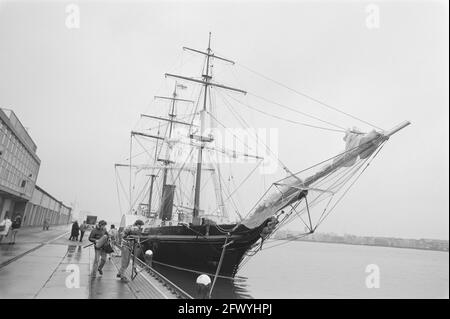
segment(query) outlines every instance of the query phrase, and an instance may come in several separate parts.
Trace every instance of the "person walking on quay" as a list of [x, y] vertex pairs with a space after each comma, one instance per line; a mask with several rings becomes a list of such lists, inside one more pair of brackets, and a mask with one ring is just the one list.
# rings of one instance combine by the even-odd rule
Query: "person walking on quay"
[[49, 222], [48, 218], [45, 218], [44, 221], [43, 226], [43, 230], [49, 230]]
[[1, 222], [0, 223], [0, 244], [4, 237], [7, 237], [10, 231], [10, 228], [12, 224], [12, 222], [9, 217], [9, 212], [7, 211], [5, 215], [6, 216], [4, 220]]
[[110, 259], [112, 258], [110, 257], [116, 255], [116, 246], [118, 242], [118, 230], [116, 229], [114, 224], [112, 225], [111, 225], [109, 233], [111, 242], [111, 247], [113, 248], [114, 252], [110, 254], [109, 260]]
[[71, 235], [69, 239], [69, 240], [73, 240], [77, 241], [78, 239], [79, 233], [79, 229], [80, 229], [77, 221], [75, 221], [72, 225], [71, 231]]
[[[96, 272], [98, 271], [100, 275], [103, 275], [102, 269], [106, 261], [106, 252], [103, 248], [104, 244], [106, 243], [109, 236], [106, 230], [106, 226], [107, 224], [105, 220], [101, 220], [91, 232], [89, 237], [89, 241], [93, 243], [95, 252], [94, 260], [91, 275], [92, 279], [96, 277]], [[100, 258], [100, 264], [98, 263]]]
[[135, 240], [133, 236], [139, 236], [142, 232], [142, 227], [145, 223], [141, 220], [136, 220], [133, 226], [129, 226], [125, 228], [121, 235], [122, 239], [121, 258], [121, 267], [117, 275], [122, 281], [129, 282], [125, 275], [125, 272], [128, 267], [131, 257], [131, 253], [137, 253], [133, 251], [134, 247], [134, 240]]
[[88, 226], [86, 223], [86, 221], [82, 221], [84, 222], [80, 225], [79, 229], [80, 231], [80, 240], [79, 240], [81, 243], [84, 236], [85, 231], [87, 230]]
[[11, 225], [11, 231], [12, 231], [10, 244], [15, 244], [16, 236], [22, 223], [22, 218], [19, 214], [14, 220]]

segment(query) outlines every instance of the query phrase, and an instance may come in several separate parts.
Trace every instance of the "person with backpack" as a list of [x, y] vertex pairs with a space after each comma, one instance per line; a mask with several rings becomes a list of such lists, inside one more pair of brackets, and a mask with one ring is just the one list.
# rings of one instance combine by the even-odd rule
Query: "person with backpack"
[[[100, 275], [104, 275], [102, 269], [106, 262], [106, 251], [102, 248], [107, 242], [109, 237], [106, 229], [107, 221], [101, 220], [91, 232], [89, 237], [89, 241], [94, 244], [94, 249], [95, 253], [93, 265], [91, 275], [92, 279], [96, 277], [96, 272], [98, 271]], [[100, 263], [98, 262], [100, 258]]]
[[115, 255], [115, 248], [118, 241], [118, 230], [116, 229], [114, 224], [112, 225], [111, 225], [109, 233], [110, 236], [111, 246], [114, 251], [110, 254], [109, 259], [110, 259], [112, 258], [110, 257]]
[[88, 229], [88, 224], [87, 226], [86, 221], [82, 221], [84, 222], [80, 225], [79, 229], [80, 231], [80, 240], [79, 240], [81, 243], [84, 236], [85, 231]]

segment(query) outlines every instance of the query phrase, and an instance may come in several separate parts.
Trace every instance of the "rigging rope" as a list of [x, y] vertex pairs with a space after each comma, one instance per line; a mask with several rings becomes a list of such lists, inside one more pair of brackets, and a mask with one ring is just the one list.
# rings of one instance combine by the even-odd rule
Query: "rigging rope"
[[121, 186], [122, 191], [124, 194], [126, 201], [127, 199], [128, 204], [130, 204], [130, 200], [128, 196], [127, 197], [128, 192], [126, 190], [124, 185], [123, 184], [119, 174], [117, 176], [119, 181], [119, 185]]
[[286, 241], [278, 244], [275, 244], [271, 246], [267, 246], [260, 250], [265, 250], [280, 246], [290, 243], [292, 241], [300, 239], [309, 235], [310, 235], [309, 231], [308, 233], [304, 233], [297, 236], [295, 236], [286, 240], [284, 240]]
[[[329, 215], [341, 201], [355, 183], [368, 167], [384, 146], [386, 141], [385, 140], [373, 155], [365, 159], [358, 165], [349, 170], [347, 170], [345, 174], [335, 181], [327, 189], [329, 190], [341, 180], [345, 178], [345, 181], [338, 184], [338, 191], [359, 172], [356, 178], [347, 188], [334, 204], [328, 212], [324, 215], [334, 197], [332, 195], [314, 228], [311, 232], [301, 234], [278, 244], [270, 245], [265, 247], [264, 250], [284, 245], [294, 240], [300, 239], [314, 232], [317, 228]], [[300, 214], [295, 210], [299, 203], [293, 207], [291, 205], [291, 212], [283, 220], [273, 232], [293, 221], [294, 214], [291, 216], [293, 210], [298, 215]], [[239, 267], [239, 271], [259, 250], [263, 250], [261, 242], [261, 247], [255, 251], [248, 251], [244, 260]], [[310, 206], [311, 207], [315, 206], [318, 203], [314, 203], [323, 195], [319, 194], [313, 201]], [[331, 173], [319, 182], [323, 183], [325, 179], [331, 176]], [[328, 198], [324, 198], [318, 202], [321, 202]], [[301, 219], [307, 228], [309, 228], [303, 220]], [[350, 173], [350, 177], [344, 178]], [[367, 165], [361, 170], [360, 170], [365, 164]], [[302, 210], [304, 214], [304, 208]]]
[[231, 98], [235, 100], [235, 101], [248, 108], [258, 112], [276, 119], [282, 120], [290, 123], [297, 124], [302, 126], [314, 128], [324, 130], [342, 133], [345, 133], [346, 131], [344, 128], [337, 126], [341, 129], [333, 129], [314, 125], [296, 121], [289, 119], [284, 118], [258, 109], [255, 107], [241, 101], [228, 94], [227, 95]]
[[129, 151], [130, 155], [129, 166], [130, 164], [129, 173], [129, 192], [130, 210], [130, 214], [132, 211], [132, 193], [131, 189], [132, 181], [131, 171], [132, 167], [131, 168], [132, 162], [132, 146], [133, 136], [134, 135], [130, 134], [130, 149]]
[[[367, 163], [366, 165], [361, 171], [355, 179], [347, 188], [341, 196], [335, 203], [324, 217], [322, 221], [319, 222], [322, 223], [325, 218], [329, 215], [340, 202], [343, 198], [348, 192], [353, 185], [357, 182], [360, 177], [369, 166], [370, 164], [378, 154], [384, 146], [385, 145], [385, 141], [378, 149], [376, 152], [370, 159]], [[317, 227], [319, 225], [318, 223]]]
[[[328, 121], [324, 120], [320, 118], [309, 114], [298, 110], [295, 108], [273, 101], [261, 96], [248, 92], [248, 94], [260, 99], [268, 103], [273, 104], [286, 109], [310, 118], [337, 128], [345, 131], [345, 128], [343, 127]], [[224, 94], [226, 94], [231, 98], [232, 98], [239, 103], [243, 104], [244, 103], [240, 101], [227, 93]]]
[[[207, 112], [211, 117], [211, 118], [224, 128], [224, 129], [229, 131], [229, 129], [221, 122], [214, 116], [209, 112]], [[242, 141], [238, 136], [233, 133], [231, 133], [233, 137], [234, 137], [238, 140], [243, 143], [243, 145], [249, 149], [251, 149], [250, 147], [247, 143]]]
[[[197, 102], [195, 104], [195, 108], [193, 114], [192, 119], [190, 123], [190, 129], [192, 128], [194, 120], [195, 120], [195, 114], [197, 114], [198, 110], [198, 108], [202, 94], [198, 94]], [[206, 61], [207, 57], [205, 57], [204, 60], [204, 65], [206, 65]], [[202, 66], [202, 69], [201, 74], [203, 74], [203, 70], [204, 66]], [[201, 135], [204, 132], [200, 132]], [[190, 131], [189, 133], [191, 134], [192, 132]], [[206, 94], [206, 93], [207, 92], [203, 93]]]
[[[175, 269], [193, 273], [198, 274], [205, 274], [210, 276], [214, 276], [215, 274], [202, 271], [197, 271], [192, 269], [186, 268], [181, 267], [156, 261], [154, 260], [152, 260], [152, 264], [156, 264], [168, 267]], [[219, 278], [232, 280], [237, 279], [245, 279], [245, 277], [241, 277], [235, 276], [234, 278], [232, 277], [220, 275], [216, 276]]]
[[[141, 190], [136, 197], [135, 201], [132, 203], [132, 207], [133, 207], [138, 203], [140, 198], [143, 194], [143, 192], [145, 196], [147, 194], [147, 190], [146, 189], [148, 184], [150, 180], [148, 179], [145, 183]], [[144, 192], [145, 190], [145, 194]]]
[[117, 168], [115, 168], [115, 176], [116, 188], [118, 200], [119, 206], [120, 218], [122, 214], [122, 207], [120, 198], [120, 194], [118, 180], [118, 175]]
[[[346, 170], [345, 169], [345, 174], [343, 174], [326, 189], [329, 190], [333, 188], [337, 184], [341, 187], [334, 192], [338, 192], [342, 186], [350, 180], [363, 165], [367, 160], [367, 159], [361, 162], [358, 166], [350, 167]], [[320, 201], [319, 198], [326, 193], [322, 193], [315, 198], [314, 198], [310, 205], [311, 208], [315, 207], [315, 206], [328, 198], [329, 197], [322, 198]], [[295, 216], [291, 216], [280, 222], [275, 232], [280, 228], [285, 226], [293, 221]], [[323, 178], [320, 182], [322, 183], [331, 178], [331, 173]], [[324, 214], [330, 203], [334, 195], [330, 196], [330, 200], [324, 210], [321, 216]], [[299, 212], [304, 213], [304, 208]], [[340, 183], [342, 184], [338, 184], [341, 180], [345, 181]]]
[[[360, 147], [367, 145], [370, 143], [378, 143], [379, 140], [385, 139], [387, 138], [382, 135], [379, 136], [379, 137], [373, 140], [370, 140], [362, 144], [356, 146], [350, 149], [346, 150], [341, 153], [322, 161], [302, 170], [295, 173], [293, 173], [293, 175], [297, 175], [302, 173], [313, 168], [323, 164], [333, 159], [335, 159], [355, 150]], [[281, 179], [275, 182], [275, 183], [279, 183], [284, 180], [285, 180], [291, 176], [287, 176], [287, 177]]]
[[218, 276], [222, 265], [227, 245], [227, 244], [230, 234], [228, 233], [224, 243], [219, 261], [215, 275], [209, 292], [209, 297], [210, 299]]
[[[286, 172], [293, 175], [292, 173], [283, 162], [279, 159], [277, 155], [273, 153], [273, 152], [264, 142], [260, 140], [257, 134], [255, 132], [255, 140], [261, 143], [271, 154], [278, 162]], [[230, 110], [231, 112], [236, 114], [240, 117], [238, 113], [235, 111], [233, 107], [229, 102], [224, 96], [221, 96], [226, 105]], [[247, 127], [250, 127], [245, 121], [244, 119], [243, 121]]]
[[308, 99], [325, 107], [333, 110], [347, 116], [351, 118], [359, 121], [377, 129], [382, 130], [384, 130], [375, 125], [360, 118], [343, 111], [337, 108], [315, 98], [311, 96], [297, 90], [289, 87], [288, 86], [281, 83], [262, 74], [247, 67], [240, 63], [236, 63], [236, 64], [252, 73], [256, 74], [257, 75], [282, 87]]
[[237, 191], [250, 177], [256, 170], [262, 162], [261, 160], [254, 168], [244, 179], [239, 185], [225, 200], [225, 202], [229, 200]]
[[136, 136], [134, 136], [136, 141], [137, 141], [137, 142], [142, 148], [143, 150], [144, 148], [144, 153], [145, 151], [150, 158], [154, 157], [152, 155], [152, 154], [149, 153], [149, 152], [143, 145]]
[[[238, 206], [235, 201], [234, 198], [230, 197], [230, 201], [233, 206], [234, 209], [238, 216], [241, 218], [239, 211]], [[227, 195], [231, 194], [230, 189], [226, 183], [224, 182], [223, 185], [226, 189], [224, 191], [225, 195]], [[222, 175], [221, 171], [219, 171], [220, 179], [224, 181], [223, 175]], [[224, 202], [225, 204], [225, 201]]]
[[[327, 209], [331, 202], [332, 198], [330, 200], [322, 213], [315, 226], [313, 230], [314, 232], [318, 228], [329, 215], [341, 201], [348, 192], [353, 186], [368, 167], [373, 160], [381, 150], [384, 145], [384, 142], [374, 154], [370, 157], [366, 159], [354, 170], [349, 178], [343, 183], [341, 187], [344, 185], [360, 171], [355, 180], [349, 185], [341, 196], [337, 200], [326, 214], [325, 213]], [[273, 246], [266, 247], [266, 249], [275, 247], [280, 245], [275, 245]], [[361, 170], [359, 169], [366, 164], [366, 166]], [[320, 195], [313, 201], [315, 201], [322, 195]], [[291, 221], [282, 225], [284, 226], [291, 222]], [[320, 202], [326, 199], [327, 198], [323, 198]]]

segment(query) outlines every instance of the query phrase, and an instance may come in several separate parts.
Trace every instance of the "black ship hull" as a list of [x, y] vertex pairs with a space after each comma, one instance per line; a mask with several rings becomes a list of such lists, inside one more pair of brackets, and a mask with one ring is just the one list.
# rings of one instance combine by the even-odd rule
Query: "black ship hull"
[[[217, 271], [223, 250], [224, 254], [219, 271], [219, 275], [224, 276], [234, 277], [243, 258], [247, 251], [253, 247], [261, 237], [260, 236], [262, 227], [258, 227], [254, 229], [249, 229], [242, 225], [235, 227], [237, 225], [229, 225], [187, 226], [181, 225], [179, 226], [165, 226], [150, 228], [149, 231], [141, 236], [142, 253], [150, 249], [153, 253], [153, 262], [160, 265], [185, 269], [214, 275]], [[224, 251], [224, 245], [226, 241], [227, 244]]]

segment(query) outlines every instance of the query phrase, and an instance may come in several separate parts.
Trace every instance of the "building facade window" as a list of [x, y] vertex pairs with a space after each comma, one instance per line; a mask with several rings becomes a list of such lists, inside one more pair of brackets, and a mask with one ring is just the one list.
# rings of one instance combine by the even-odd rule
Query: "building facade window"
[[40, 164], [30, 152], [27, 148], [14, 133], [2, 119], [0, 119], [0, 185], [14, 191], [14, 192], [29, 198], [32, 194], [36, 180], [36, 176]]

